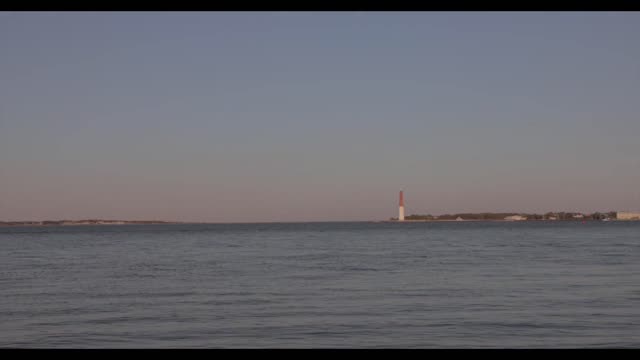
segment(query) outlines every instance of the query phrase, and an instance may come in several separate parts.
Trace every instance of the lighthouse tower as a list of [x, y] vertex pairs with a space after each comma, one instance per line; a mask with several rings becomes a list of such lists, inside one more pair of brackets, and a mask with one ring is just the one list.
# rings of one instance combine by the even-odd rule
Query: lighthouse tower
[[399, 196], [399, 213], [398, 220], [400, 221], [404, 221], [405, 217], [404, 216], [404, 206], [403, 191], [400, 191]]

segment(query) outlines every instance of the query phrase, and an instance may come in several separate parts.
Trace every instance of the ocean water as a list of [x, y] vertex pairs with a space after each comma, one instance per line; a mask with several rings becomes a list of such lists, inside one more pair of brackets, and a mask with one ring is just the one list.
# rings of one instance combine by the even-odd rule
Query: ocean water
[[123, 225], [51, 227], [0, 227], [0, 347], [19, 348], [466, 348], [640, 348], [640, 222], [528, 222], [354, 223], [213, 224], [209, 225]]

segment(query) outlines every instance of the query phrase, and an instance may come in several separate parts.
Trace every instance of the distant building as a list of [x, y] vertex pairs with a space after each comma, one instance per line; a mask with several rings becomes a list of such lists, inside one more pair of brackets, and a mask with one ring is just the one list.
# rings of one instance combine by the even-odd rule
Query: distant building
[[456, 218], [456, 221], [463, 221], [464, 219], [459, 216]]
[[617, 212], [616, 218], [619, 220], [640, 220], [640, 213], [638, 212]]
[[511, 215], [513, 216], [508, 216], [504, 218], [504, 220], [513, 221], [520, 221], [527, 220], [527, 218], [520, 215]]
[[584, 217], [584, 215], [582, 214], [577, 214], [573, 215], [573, 218], [579, 219], [583, 219]]

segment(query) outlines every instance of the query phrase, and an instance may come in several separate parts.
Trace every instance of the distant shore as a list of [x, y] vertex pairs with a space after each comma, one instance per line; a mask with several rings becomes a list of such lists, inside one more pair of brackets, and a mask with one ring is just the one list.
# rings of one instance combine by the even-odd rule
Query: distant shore
[[[436, 215], [424, 215], [414, 214], [407, 216], [401, 221], [396, 218], [391, 218], [383, 220], [362, 220], [353, 222], [398, 223], [452, 222], [562, 222], [572, 221], [577, 222], [608, 221], [640, 221], [640, 213], [624, 212], [598, 212], [590, 214], [571, 212], [550, 212], [543, 214], [509, 213], [463, 213]], [[205, 224], [268, 223], [287, 223], [286, 221], [264, 222], [215, 222], [148, 220], [120, 220], [98, 219], [87, 219], [73, 220], [65, 219], [63, 220], [23, 221], [0, 221], [0, 227], [21, 226], [85, 226], [108, 225], [138, 225]], [[350, 221], [292, 221], [297, 223], [322, 222], [352, 222]]]
[[549, 219], [538, 219], [516, 220], [494, 219], [464, 219], [460, 220], [452, 219], [436, 219], [432, 220], [381, 220], [375, 222], [394, 223], [413, 223], [436, 222], [583, 222], [618, 221], [632, 221], [630, 220], [624, 220], [614, 219], [604, 220], [582, 219], [553, 220]]
[[99, 225], [139, 225], [162, 224], [185, 224], [182, 222], [149, 220], [150, 221], [124, 220], [47, 220], [45, 221], [4, 221], [0, 222], [0, 226], [76, 226]]
[[404, 216], [402, 221], [395, 217], [386, 220], [390, 222], [420, 222], [443, 221], [504, 221], [508, 222], [515, 221], [598, 221], [627, 220], [640, 219], [640, 214], [631, 212], [619, 211], [596, 212], [590, 213], [559, 211], [552, 211], [543, 213], [505, 212], [498, 212], [494, 213], [490, 212], [468, 213], [452, 213], [438, 215], [426, 214], [412, 214], [408, 216]]

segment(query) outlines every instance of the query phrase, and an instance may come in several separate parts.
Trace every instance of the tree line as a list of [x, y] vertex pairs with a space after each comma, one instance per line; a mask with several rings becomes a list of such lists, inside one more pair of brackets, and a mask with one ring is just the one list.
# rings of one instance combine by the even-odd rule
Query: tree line
[[[466, 220], [505, 220], [505, 218], [512, 216], [520, 216], [529, 220], [558, 220], [562, 221], [589, 220], [594, 220], [615, 219], [617, 214], [614, 210], [607, 212], [597, 212], [586, 214], [575, 212], [548, 212], [543, 214], [531, 213], [492, 213], [488, 212], [476, 213], [461, 213], [437, 215], [425, 214], [413, 214], [405, 217], [405, 220], [422, 220], [426, 221], [445, 220], [455, 220], [459, 218]], [[398, 218], [392, 218], [389, 220], [398, 220]]]

